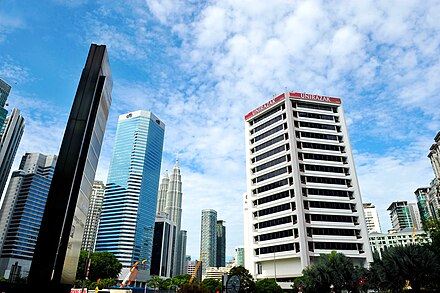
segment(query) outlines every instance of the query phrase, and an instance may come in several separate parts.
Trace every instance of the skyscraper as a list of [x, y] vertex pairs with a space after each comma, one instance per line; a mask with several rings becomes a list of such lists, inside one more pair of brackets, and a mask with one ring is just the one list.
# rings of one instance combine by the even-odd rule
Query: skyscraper
[[[2, 127], [6, 118], [8, 112], [5, 108], [8, 96], [9, 96], [11, 90], [11, 86], [4, 81], [0, 78], [0, 127]], [[3, 131], [0, 131], [0, 137], [2, 132]]]
[[173, 270], [174, 254], [174, 247], [176, 235], [176, 227], [173, 221], [167, 218], [165, 213], [160, 213], [156, 215], [153, 243], [153, 247], [152, 251], [151, 264], [150, 275], [154, 275], [166, 278], [172, 277]]
[[239, 266], [245, 266], [244, 255], [244, 247], [242, 246], [240, 246], [235, 248], [235, 257], [234, 255], [235, 260], [235, 264]]
[[414, 225], [413, 220], [411, 216], [410, 209], [408, 205], [407, 201], [396, 201], [391, 203], [387, 210], [390, 212], [390, 218], [393, 230], [397, 231], [397, 232], [402, 230], [405, 228], [413, 228]]
[[217, 220], [217, 238], [216, 243], [217, 241], [216, 248], [216, 267], [225, 267], [226, 265], [226, 228], [223, 223], [226, 221], [221, 220]]
[[210, 209], [202, 209], [201, 224], [201, 236], [200, 255], [202, 259], [202, 275], [205, 276], [207, 267], [212, 267], [216, 266], [216, 260], [217, 238], [217, 211]]
[[431, 145], [430, 150], [428, 154], [428, 158], [430, 159], [432, 166], [434, 172], [435, 178], [440, 179], [440, 131], [439, 131], [434, 138], [435, 143]]
[[47, 290], [57, 291], [70, 288], [75, 279], [86, 218], [96, 170], [100, 153], [111, 101], [112, 79], [106, 47], [92, 44], [80, 80], [65, 131], [52, 181], [29, 275], [28, 282], [31, 286], [46, 286]]
[[434, 144], [431, 145], [430, 150], [428, 154], [428, 158], [430, 159], [434, 173], [434, 179], [430, 183], [430, 187], [429, 191], [427, 195], [427, 205], [429, 209], [430, 216], [439, 219], [440, 217], [439, 213], [440, 205], [440, 130], [434, 138]]
[[98, 227], [104, 195], [105, 185], [102, 181], [94, 181], [92, 193], [90, 198], [90, 202], [87, 216], [84, 231], [81, 248], [81, 250], [89, 251], [93, 251], [94, 249]]
[[0, 213], [0, 244], [1, 248], [0, 259], [0, 274], [13, 281], [18, 277], [27, 277], [30, 268], [33, 255], [46, 201], [54, 170], [57, 156], [48, 156], [37, 153], [26, 153], [22, 158], [19, 168], [19, 170], [13, 172], [6, 192], [5, 197]]
[[374, 233], [372, 232], [381, 233], [381, 228], [377, 211], [376, 207], [371, 203], [363, 203], [363, 207], [364, 211], [366, 224], [368, 233]]
[[293, 92], [285, 92], [247, 114], [245, 118], [247, 185], [247, 192], [244, 198], [245, 206], [245, 260], [248, 271], [258, 279], [267, 278], [277, 278], [290, 279], [301, 275], [304, 268], [316, 261], [319, 255], [335, 251], [343, 253], [356, 264], [365, 266], [372, 260], [360, 193], [343, 111], [340, 98]]
[[[112, 252], [121, 262], [123, 266], [122, 275], [126, 272], [134, 262], [146, 260], [145, 268], [149, 269], [150, 265], [152, 249], [160, 171], [164, 138], [165, 125], [153, 113], [140, 110], [119, 116], [115, 140], [102, 209], [95, 250]], [[145, 271], [139, 272], [138, 277], [142, 278]]]
[[176, 224], [177, 234], [176, 241], [174, 247], [175, 253], [173, 277], [184, 273], [184, 259], [186, 252], [186, 231], [181, 230], [182, 204], [182, 182], [178, 159], [176, 161], [172, 171], [171, 176], [168, 177], [168, 172], [166, 172], [164, 177], [161, 182], [159, 189], [158, 196], [157, 213], [163, 212], [169, 216], [167, 217]]
[[18, 109], [13, 109], [12, 113], [4, 121], [4, 125], [2, 125], [2, 134], [0, 138], [0, 196], [2, 195], [6, 184], [11, 167], [15, 158], [16, 153], [24, 131], [25, 126], [25, 122]]
[[428, 220], [431, 215], [429, 204], [429, 196], [430, 188], [428, 187], [420, 187], [422, 188], [417, 188], [415, 192], [414, 193], [416, 197], [419, 211], [421, 219], [424, 221]]
[[413, 229], [415, 227], [416, 229], [421, 230], [422, 228], [422, 223], [419, 210], [417, 203], [408, 203], [409, 210], [413, 225]]

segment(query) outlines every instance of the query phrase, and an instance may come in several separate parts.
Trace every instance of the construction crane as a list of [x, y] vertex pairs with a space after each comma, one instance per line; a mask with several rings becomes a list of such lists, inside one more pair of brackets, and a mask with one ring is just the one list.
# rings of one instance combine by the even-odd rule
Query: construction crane
[[143, 260], [142, 262], [135, 262], [131, 267], [129, 271], [123, 280], [120, 286], [120, 288], [122, 288], [130, 285], [131, 283], [137, 275], [139, 271], [137, 268], [137, 267], [140, 263], [143, 265], [146, 261], [147, 260]]
[[200, 259], [197, 263], [194, 271], [189, 281], [189, 283], [190, 285], [193, 281], [201, 264], [202, 262], [203, 254], [202, 256], [201, 254]]

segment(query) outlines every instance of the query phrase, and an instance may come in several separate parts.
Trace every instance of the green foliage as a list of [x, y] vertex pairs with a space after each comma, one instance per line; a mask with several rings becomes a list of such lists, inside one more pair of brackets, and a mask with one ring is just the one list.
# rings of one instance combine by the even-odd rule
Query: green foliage
[[152, 288], [155, 289], [162, 289], [161, 286], [162, 288], [164, 284], [164, 280], [163, 280], [158, 276], [152, 276], [150, 280], [147, 281], [147, 286]]
[[256, 284], [255, 282], [256, 292], [259, 293], [281, 293], [283, 292], [281, 287], [278, 285], [274, 279], [260, 279], [262, 280], [257, 280]]
[[237, 275], [240, 279], [240, 288], [239, 292], [242, 293], [252, 293], [256, 291], [255, 284], [255, 283], [252, 276], [247, 269], [246, 269], [242, 266], [236, 266], [231, 269], [229, 273], [229, 277], [233, 275]]
[[181, 287], [180, 288], [179, 293], [210, 293], [209, 289], [205, 288], [199, 284], [186, 284]]
[[310, 266], [303, 270], [303, 292], [329, 292], [332, 284], [334, 287], [334, 291], [338, 292], [344, 289], [353, 292], [357, 292], [359, 285], [359, 281], [367, 275], [367, 271], [364, 269], [353, 265], [352, 261], [343, 254], [334, 251], [330, 254], [326, 255], [321, 255], [318, 262]]
[[422, 287], [426, 290], [431, 290], [435, 288], [439, 288], [440, 268], [440, 259], [435, 253], [425, 246], [417, 245], [411, 245], [407, 246], [398, 246], [390, 248], [382, 253], [382, 260], [376, 259], [370, 270], [373, 279], [380, 288], [390, 290], [400, 290], [406, 285], [406, 281], [409, 281], [414, 292], [419, 292]]
[[[90, 264], [88, 280], [95, 281], [99, 279], [112, 279], [117, 278], [122, 268], [122, 265], [116, 257], [112, 253], [106, 252], [96, 252], [91, 253], [90, 260]], [[81, 251], [78, 265], [76, 279], [79, 280], [83, 280], [85, 277], [86, 263], [88, 252], [86, 251]]]
[[208, 289], [211, 293], [215, 293], [217, 290], [221, 291], [222, 289], [222, 285], [221, 281], [214, 279], [205, 279], [202, 281], [202, 285], [203, 287]]
[[440, 220], [434, 218], [430, 218], [429, 220], [423, 222], [423, 227], [424, 231], [427, 231], [430, 238], [431, 239], [431, 243], [427, 244], [428, 247], [439, 257], [440, 257]]

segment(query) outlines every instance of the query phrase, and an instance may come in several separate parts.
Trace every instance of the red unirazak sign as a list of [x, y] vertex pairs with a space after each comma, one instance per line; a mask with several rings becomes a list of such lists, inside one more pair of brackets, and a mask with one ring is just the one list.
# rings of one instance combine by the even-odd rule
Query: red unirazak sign
[[339, 98], [332, 97], [320, 95], [309, 94], [305, 93], [291, 92], [289, 93], [289, 97], [304, 99], [309, 100], [327, 102], [341, 104], [341, 99]]
[[247, 120], [252, 117], [252, 116], [257, 114], [267, 108], [271, 106], [284, 99], [285, 98], [285, 94], [284, 93], [280, 95], [271, 100], [257, 108], [245, 115], [245, 120]]

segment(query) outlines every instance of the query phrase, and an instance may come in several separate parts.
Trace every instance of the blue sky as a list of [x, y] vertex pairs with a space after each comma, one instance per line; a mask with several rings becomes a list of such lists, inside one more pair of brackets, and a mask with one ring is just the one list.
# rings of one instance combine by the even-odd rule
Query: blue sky
[[188, 254], [196, 258], [199, 253], [201, 209], [216, 208], [219, 218], [227, 221], [227, 254], [232, 256], [234, 246], [243, 244], [242, 195], [246, 188], [245, 174], [244, 115], [286, 89], [294, 91], [342, 97], [363, 199], [376, 205], [379, 210], [383, 231], [391, 227], [386, 209], [393, 200], [415, 201], [414, 189], [428, 185], [433, 176], [427, 153], [435, 135], [440, 128], [440, 73], [439, 23], [440, 5], [434, 1], [325, 1], [249, 0], [203, 1], [155, 0], [101, 1], [73, 0], [19, 1], [3, 0], [0, 5], [0, 76], [14, 87], [9, 99], [9, 109], [20, 108], [26, 120], [26, 128], [14, 167], [24, 152], [57, 153], [81, 72], [91, 43], [107, 44], [114, 82], [113, 101], [96, 179], [106, 180], [118, 115], [138, 109], [151, 110], [166, 124], [166, 130], [162, 170], [171, 169], [178, 154], [183, 180], [183, 216], [182, 227], [188, 230]]

